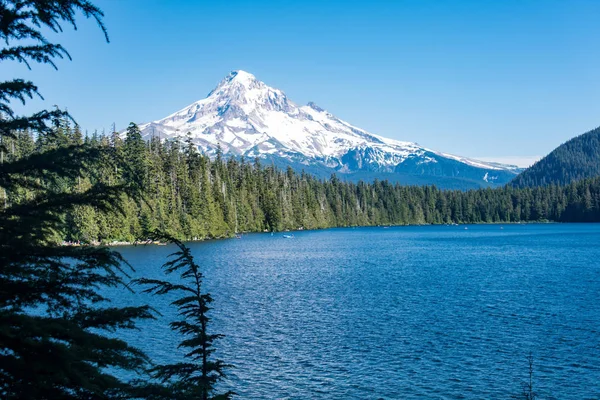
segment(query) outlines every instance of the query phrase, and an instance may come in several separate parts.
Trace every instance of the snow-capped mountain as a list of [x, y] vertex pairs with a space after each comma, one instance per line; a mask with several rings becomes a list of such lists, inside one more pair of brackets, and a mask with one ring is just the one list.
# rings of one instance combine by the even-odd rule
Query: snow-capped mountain
[[224, 78], [208, 96], [162, 119], [139, 125], [145, 139], [154, 136], [164, 139], [183, 138], [189, 133], [200, 151], [213, 155], [219, 146], [226, 155], [265, 158], [280, 165], [286, 164], [324, 174], [335, 172], [355, 179], [380, 176], [393, 180], [408, 183], [437, 183], [442, 182], [442, 186], [453, 187], [452, 181], [471, 182], [473, 186], [507, 182], [519, 172], [517, 167], [484, 162], [434, 151], [414, 143], [388, 139], [368, 132], [343, 121], [312, 103], [302, 106], [295, 104], [280, 90], [272, 88], [245, 71], [234, 71]]

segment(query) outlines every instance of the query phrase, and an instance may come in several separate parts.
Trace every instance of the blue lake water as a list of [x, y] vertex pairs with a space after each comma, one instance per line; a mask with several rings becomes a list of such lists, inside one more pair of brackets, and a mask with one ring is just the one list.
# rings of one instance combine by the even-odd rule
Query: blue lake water
[[[542, 399], [600, 399], [600, 224], [536, 224], [532, 225], [503, 225], [437, 226], [341, 229], [295, 232], [295, 239], [284, 239], [281, 234], [251, 234], [238, 239], [189, 243], [205, 274], [205, 287], [214, 297], [211, 332], [227, 335], [217, 343], [217, 356], [235, 366], [222, 386], [233, 389], [243, 399], [505, 399], [520, 392], [528, 374], [527, 354], [534, 356], [534, 386]], [[143, 349], [157, 362], [176, 361], [181, 354], [175, 347], [180, 338], [170, 332], [166, 324], [176, 317], [166, 298], [134, 295], [121, 290], [110, 293], [118, 305], [149, 303], [164, 315], [156, 321], [142, 324], [142, 331], [122, 334], [129, 341]], [[119, 249], [137, 270], [135, 276], [162, 277], [160, 267], [173, 246], [138, 246]]]

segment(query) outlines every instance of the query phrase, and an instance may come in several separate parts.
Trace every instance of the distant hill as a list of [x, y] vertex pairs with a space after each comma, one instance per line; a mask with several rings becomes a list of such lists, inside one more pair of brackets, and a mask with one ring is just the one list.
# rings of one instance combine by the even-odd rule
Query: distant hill
[[544, 186], [552, 184], [563, 185], [578, 180], [600, 176], [600, 127], [574, 138], [559, 146], [549, 154], [517, 176], [511, 183], [514, 187], [527, 187]]

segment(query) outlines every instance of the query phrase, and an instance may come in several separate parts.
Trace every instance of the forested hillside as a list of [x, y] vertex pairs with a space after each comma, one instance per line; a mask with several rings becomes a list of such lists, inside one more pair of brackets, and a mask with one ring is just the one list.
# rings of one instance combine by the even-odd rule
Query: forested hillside
[[528, 187], [543, 186], [551, 184], [564, 185], [578, 180], [600, 176], [600, 127], [576, 137], [559, 146], [545, 157], [523, 172], [514, 179], [511, 184], [517, 187]]
[[[600, 179], [582, 181], [563, 187], [551, 185], [540, 188], [505, 188], [464, 191], [443, 191], [431, 186], [402, 186], [384, 181], [351, 183], [341, 181], [334, 176], [327, 180], [320, 180], [305, 173], [262, 164], [261, 160], [225, 159], [219, 154], [213, 160], [197, 152], [192, 144], [175, 141], [161, 142], [156, 139], [146, 142], [135, 125], [131, 124], [123, 141], [118, 135], [84, 137], [79, 130], [65, 123], [58, 127], [56, 137], [36, 140], [24, 131], [6, 147], [12, 150], [3, 157], [10, 159], [84, 142], [92, 148], [112, 149], [112, 155], [126, 159], [126, 168], [118, 168], [108, 159], [94, 167], [95, 174], [86, 174], [61, 183], [67, 190], [75, 192], [87, 190], [93, 183], [140, 185], [145, 194], [143, 199], [124, 198], [125, 216], [101, 212], [89, 206], [80, 206], [65, 216], [63, 231], [56, 234], [57, 240], [90, 242], [131, 241], [142, 238], [157, 228], [183, 239], [198, 239], [230, 236], [237, 232], [252, 232], [303, 228], [307, 229], [348, 226], [537, 221], [600, 221]], [[29, 195], [25, 190], [8, 194], [0, 204], [18, 202]]]

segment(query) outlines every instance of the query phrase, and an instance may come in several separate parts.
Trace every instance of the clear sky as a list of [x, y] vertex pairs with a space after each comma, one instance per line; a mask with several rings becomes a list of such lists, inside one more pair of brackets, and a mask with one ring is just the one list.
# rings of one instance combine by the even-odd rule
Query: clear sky
[[39, 86], [47, 101], [32, 102], [29, 111], [54, 104], [68, 108], [85, 130], [108, 130], [114, 121], [120, 130], [131, 121], [144, 122], [161, 118], [205, 96], [230, 70], [245, 69], [267, 84], [282, 90], [297, 104], [312, 101], [350, 123], [377, 134], [401, 140], [414, 141], [429, 148], [465, 156], [514, 161], [545, 154], [564, 141], [600, 125], [600, 0], [563, 0], [349, 1], [273, 1], [95, 0], [104, 11], [111, 42], [107, 45], [93, 21], [80, 20], [77, 33], [68, 28], [62, 35], [52, 35], [70, 51], [74, 61], [59, 61], [59, 71], [36, 64], [29, 73], [23, 65], [2, 63], [0, 70], [3, 78], [20, 77], [31, 79]]

